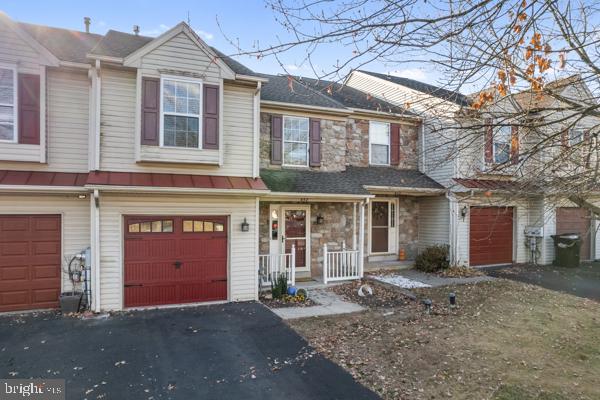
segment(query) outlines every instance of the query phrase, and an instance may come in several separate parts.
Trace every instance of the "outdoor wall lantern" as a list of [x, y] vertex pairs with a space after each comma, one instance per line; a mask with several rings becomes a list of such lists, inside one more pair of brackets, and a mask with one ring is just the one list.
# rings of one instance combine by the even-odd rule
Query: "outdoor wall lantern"
[[468, 208], [465, 204], [461, 210], [461, 216], [463, 221], [464, 221], [466, 216], [468, 212]]
[[241, 231], [244, 232], [248, 232], [249, 230], [249, 223], [248, 223], [246, 218], [244, 218], [244, 220], [241, 224]]
[[316, 220], [316, 224], [319, 225], [323, 224], [324, 222], [324, 218], [320, 213], [318, 216], [317, 214]]

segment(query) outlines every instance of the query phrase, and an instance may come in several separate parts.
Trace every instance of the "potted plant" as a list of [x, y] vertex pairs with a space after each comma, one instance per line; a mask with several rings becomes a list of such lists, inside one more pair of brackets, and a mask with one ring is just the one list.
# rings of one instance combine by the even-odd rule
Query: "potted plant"
[[83, 275], [84, 266], [82, 262], [79, 253], [71, 258], [65, 271], [71, 283], [71, 291], [63, 292], [59, 297], [60, 307], [62, 314], [75, 313], [79, 312], [83, 296], [83, 292], [77, 289], [80, 287]]

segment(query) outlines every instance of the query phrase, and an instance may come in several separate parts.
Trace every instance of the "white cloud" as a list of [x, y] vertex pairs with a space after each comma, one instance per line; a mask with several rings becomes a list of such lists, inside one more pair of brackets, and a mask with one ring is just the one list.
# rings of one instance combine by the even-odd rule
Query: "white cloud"
[[146, 30], [142, 30], [141, 29], [140, 34], [144, 36], [157, 36], [167, 31], [170, 27], [164, 24], [161, 24], [157, 27], [152, 29]]
[[395, 76], [422, 81], [428, 80], [427, 79], [426, 74], [422, 69], [416, 68], [408, 68], [410, 69], [405, 69], [399, 70], [389, 71], [389, 74]]
[[211, 40], [214, 38], [214, 34], [201, 30], [195, 30], [196, 33], [205, 40]]

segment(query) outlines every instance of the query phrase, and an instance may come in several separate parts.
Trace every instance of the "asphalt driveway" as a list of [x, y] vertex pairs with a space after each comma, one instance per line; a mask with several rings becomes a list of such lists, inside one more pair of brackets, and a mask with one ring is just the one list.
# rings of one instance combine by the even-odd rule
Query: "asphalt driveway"
[[570, 268], [558, 267], [551, 265], [542, 266], [526, 265], [516, 265], [490, 268], [486, 268], [485, 271], [488, 275], [537, 285], [549, 289], [569, 293], [577, 296], [600, 301], [600, 263], [596, 262], [594, 263], [586, 263], [577, 268]]
[[49, 313], [34, 315], [0, 317], [0, 377], [5, 378], [66, 378], [67, 399], [328, 399], [378, 399], [376, 395], [358, 383], [343, 369], [316, 353], [305, 341], [265, 307], [255, 302], [213, 306], [118, 313], [110, 317], [82, 320]]

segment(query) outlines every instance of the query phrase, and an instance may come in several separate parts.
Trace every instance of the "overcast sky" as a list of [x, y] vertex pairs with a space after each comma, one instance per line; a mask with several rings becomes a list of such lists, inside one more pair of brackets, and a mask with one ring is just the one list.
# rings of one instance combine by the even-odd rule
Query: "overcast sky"
[[[236, 47], [228, 43], [228, 38], [239, 43], [242, 48], [250, 49], [256, 42], [263, 46], [277, 42], [277, 37], [285, 38], [286, 34], [275, 20], [272, 11], [266, 8], [262, 0], [227, 1], [187, 0], [152, 1], [133, 0], [73, 1], [58, 0], [44, 1], [22, 0], [3, 0], [0, 8], [12, 18], [20, 21], [84, 31], [83, 16], [89, 16], [92, 20], [91, 31], [102, 34], [110, 29], [131, 32], [133, 25], [140, 25], [142, 35], [157, 36], [181, 21], [187, 21], [189, 15], [192, 27], [206, 42], [227, 54], [237, 53]], [[280, 62], [272, 57], [259, 59], [241, 56], [238, 60], [257, 72], [272, 73], [283, 73], [282, 64], [288, 72], [306, 76], [314, 76], [310, 66], [302, 63], [305, 55], [296, 50], [281, 55]], [[435, 84], [437, 74], [422, 64], [385, 65], [379, 62], [373, 62], [363, 68], [377, 72], [390, 73]], [[351, 49], [340, 45], [316, 54], [313, 61], [316, 67], [326, 71], [339, 60], [347, 59], [351, 54]]]

